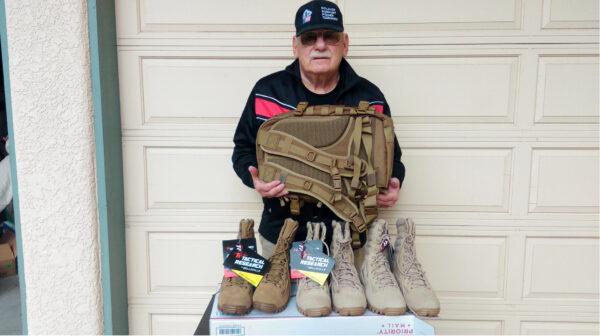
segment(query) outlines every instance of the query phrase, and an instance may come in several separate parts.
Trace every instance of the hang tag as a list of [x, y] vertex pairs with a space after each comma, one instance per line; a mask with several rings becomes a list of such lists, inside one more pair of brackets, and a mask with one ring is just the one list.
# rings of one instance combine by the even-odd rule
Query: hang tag
[[290, 251], [291, 257], [290, 265], [292, 269], [303, 276], [301, 277], [307, 277], [321, 285], [325, 283], [334, 266], [335, 260], [322, 252], [322, 241], [318, 240], [310, 240], [303, 242], [294, 242]]
[[382, 252], [390, 245], [390, 241], [389, 238], [385, 237], [381, 240], [380, 247], [380, 252]]
[[[244, 247], [249, 249], [255, 251], [257, 250], [256, 243], [256, 238], [246, 238], [244, 239], [240, 239], [226, 240], [222, 241], [223, 253], [223, 260], [225, 261], [231, 252], [236, 251], [241, 252]], [[224, 267], [224, 277], [229, 278], [237, 277], [237, 275], [227, 267]]]
[[384, 252], [385, 249], [387, 259], [391, 266], [393, 264], [394, 250], [393, 245], [390, 240], [389, 237], [384, 237], [381, 242], [380, 247], [380, 252]]
[[241, 277], [256, 287], [261, 281], [269, 266], [269, 262], [255, 251], [243, 246], [241, 251], [235, 251], [229, 254], [223, 265], [228, 268], [234, 273]]
[[391, 265], [395, 264], [394, 261], [395, 254], [394, 253], [394, 245], [390, 242], [387, 249], [387, 257], [390, 264]]
[[[292, 266], [292, 265], [297, 263], [301, 259], [301, 255], [308, 253], [306, 249], [312, 250], [316, 252], [322, 252], [322, 242], [319, 240], [310, 240], [308, 241], [303, 241], [293, 242], [292, 247], [290, 250], [290, 269], [291, 267], [290, 275], [291, 279], [299, 279], [307, 277]], [[294, 263], [293, 259], [297, 259], [296, 263]]]

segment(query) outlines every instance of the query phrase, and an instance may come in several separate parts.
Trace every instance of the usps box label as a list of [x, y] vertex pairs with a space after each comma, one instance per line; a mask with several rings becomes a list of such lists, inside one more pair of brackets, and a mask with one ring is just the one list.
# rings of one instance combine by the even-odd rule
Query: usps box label
[[216, 335], [225, 335], [232, 336], [241, 335], [245, 335], [245, 330], [243, 326], [235, 325], [224, 325], [216, 327]]
[[412, 323], [387, 322], [382, 324], [377, 333], [379, 335], [414, 335], [414, 329]]

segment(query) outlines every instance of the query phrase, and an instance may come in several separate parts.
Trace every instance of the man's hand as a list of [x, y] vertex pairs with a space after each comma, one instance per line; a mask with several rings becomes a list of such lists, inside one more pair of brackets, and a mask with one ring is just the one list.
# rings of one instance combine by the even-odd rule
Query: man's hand
[[253, 180], [254, 188], [262, 197], [267, 198], [271, 198], [284, 196], [288, 194], [288, 191], [284, 189], [285, 185], [278, 180], [275, 180], [267, 183], [259, 179], [258, 174], [258, 169], [251, 165], [248, 169]]
[[394, 206], [397, 201], [399, 196], [400, 186], [400, 181], [394, 177], [389, 180], [387, 191], [384, 193], [379, 193], [376, 197], [377, 205], [378, 207], [387, 208]]

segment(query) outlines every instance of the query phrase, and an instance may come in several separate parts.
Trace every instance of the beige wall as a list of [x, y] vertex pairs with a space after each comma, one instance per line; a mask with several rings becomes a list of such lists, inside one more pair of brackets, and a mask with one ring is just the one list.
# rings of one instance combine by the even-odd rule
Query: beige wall
[[6, 6], [8, 48], [16, 163], [20, 205], [20, 213], [26, 293], [28, 332], [32, 334], [101, 334], [103, 327], [99, 265], [98, 226], [96, 193], [94, 144], [86, 1], [24, 1], [8, 0]]
[[[443, 305], [440, 319], [431, 321], [440, 333], [483, 334], [598, 332], [598, 209], [599, 196], [598, 125], [598, 2], [594, 0], [553, 0], [375, 1], [339, 0], [351, 42], [349, 60], [358, 72], [380, 86], [389, 101], [408, 172], [399, 204], [382, 217], [413, 216], [418, 224], [418, 254]], [[240, 217], [260, 218], [260, 198], [241, 184], [231, 167], [232, 134], [253, 82], [291, 62], [291, 41], [294, 10], [304, 1], [241, 1], [215, 2], [142, 0], [117, 2], [118, 42], [124, 157], [130, 316], [131, 331], [142, 333], [192, 332], [220, 279], [220, 240], [233, 237]], [[202, 271], [200, 263], [215, 272]]]

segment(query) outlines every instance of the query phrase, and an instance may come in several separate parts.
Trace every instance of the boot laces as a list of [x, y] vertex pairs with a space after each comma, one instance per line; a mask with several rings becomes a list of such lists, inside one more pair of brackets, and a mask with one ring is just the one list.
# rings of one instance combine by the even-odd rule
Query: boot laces
[[403, 250], [404, 248], [402, 259], [403, 257], [403, 267], [400, 267], [400, 273], [408, 279], [410, 283], [411, 288], [420, 287], [430, 288], [429, 284], [427, 280], [424, 272], [421, 265], [418, 261], [416, 257], [416, 252], [414, 246], [414, 235], [407, 235], [404, 239], [402, 246]]
[[282, 242], [281, 248], [277, 249], [276, 250], [270, 259], [271, 268], [264, 277], [262, 281], [273, 284], [280, 289], [285, 284], [286, 270], [289, 264], [289, 257], [287, 249], [293, 238], [294, 237], [290, 237]]
[[350, 247], [351, 239], [347, 239], [339, 240], [336, 245], [337, 254], [341, 256], [337, 261], [336, 268], [336, 272], [332, 272], [332, 278], [336, 283], [337, 286], [341, 286], [344, 285], [359, 289], [361, 288], [358, 281], [358, 275], [353, 263], [351, 255], [352, 251], [349, 251]]
[[223, 278], [222, 285], [223, 288], [230, 287], [246, 287], [250, 285], [250, 283], [249, 283], [242, 278], [238, 276], [238, 277], [227, 278]]
[[[305, 287], [307, 289], [318, 289], [322, 288], [322, 286], [308, 277], [307, 277], [300, 279], [300, 285]], [[329, 255], [329, 247], [322, 239], [321, 241], [324, 246], [325, 246], [326, 250], [326, 254]]]
[[234, 282], [231, 280], [235, 278], [223, 278], [222, 285], [222, 287], [230, 287], [234, 286]]
[[374, 267], [372, 269], [373, 274], [374, 278], [376, 284], [378, 284], [382, 287], [396, 287], [397, 285], [392, 274], [391, 273], [389, 263], [386, 256], [380, 246], [387, 246], [385, 242], [387, 240], [389, 243], [389, 236], [386, 232], [381, 235], [381, 243], [377, 247], [378, 249], [371, 258]]
[[305, 277], [301, 279], [299, 285], [303, 287], [308, 290], [316, 289], [320, 289], [322, 286], [315, 281], [308, 277]]

